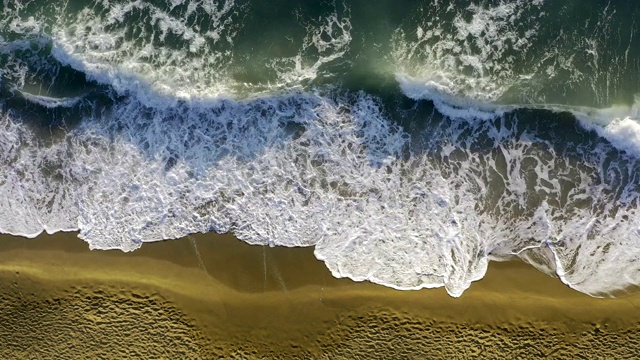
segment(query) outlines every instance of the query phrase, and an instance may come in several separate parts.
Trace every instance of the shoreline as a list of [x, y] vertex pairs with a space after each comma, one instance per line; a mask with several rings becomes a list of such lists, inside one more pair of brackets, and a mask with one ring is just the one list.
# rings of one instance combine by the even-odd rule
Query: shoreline
[[[619, 356], [626, 348], [612, 346], [608, 339], [630, 341], [628, 333], [637, 334], [640, 326], [640, 296], [632, 295], [614, 299], [593, 298], [578, 292], [522, 262], [490, 263], [486, 277], [476, 282], [459, 298], [451, 298], [443, 288], [412, 291], [400, 291], [371, 283], [333, 278], [325, 265], [313, 257], [313, 248], [271, 248], [247, 245], [230, 235], [200, 234], [181, 239], [150, 243], [131, 253], [88, 249], [88, 245], [69, 232], [29, 239], [0, 235], [0, 284], [3, 296], [0, 302], [0, 315], [8, 319], [9, 325], [0, 325], [0, 335], [16, 343], [22, 341], [9, 330], [14, 326], [9, 304], [36, 302], [39, 310], [21, 312], [20, 323], [38, 318], [49, 302], [61, 301], [84, 306], [70, 318], [90, 329], [110, 332], [109, 325], [128, 321], [137, 335], [141, 323], [152, 329], [159, 323], [183, 323], [189, 342], [179, 337], [174, 339], [176, 344], [199, 344], [200, 354], [220, 354], [224, 357], [330, 357], [353, 356], [375, 344], [379, 352], [400, 356], [444, 356], [448, 354], [473, 354], [476, 348], [495, 347], [486, 356], [516, 354], [517, 345], [503, 345], [524, 337], [534, 350], [543, 351], [557, 348], [575, 357], [584, 344], [596, 344], [602, 339], [602, 356]], [[115, 319], [101, 322], [82, 314], [96, 312], [94, 304], [110, 303], [107, 317], [121, 314]], [[118, 304], [139, 301], [136, 310], [118, 313]], [[123, 342], [122, 348], [149, 349], [153, 339], [144, 344]], [[154, 308], [147, 304], [157, 304], [153, 315], [139, 319], [141, 309]], [[60, 319], [44, 327], [48, 333], [56, 332]], [[598, 345], [589, 345], [587, 355], [598, 354]], [[395, 338], [405, 341], [408, 347], [388, 342]], [[438, 341], [448, 337], [458, 340], [453, 343]], [[625, 351], [634, 351], [632, 338]], [[68, 345], [70, 340], [58, 339], [58, 343]], [[172, 316], [158, 316], [166, 312]]]

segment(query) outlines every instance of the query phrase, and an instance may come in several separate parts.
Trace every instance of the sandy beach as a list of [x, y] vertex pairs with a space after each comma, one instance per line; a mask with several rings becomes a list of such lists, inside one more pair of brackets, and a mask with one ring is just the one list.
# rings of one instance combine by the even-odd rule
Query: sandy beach
[[430, 358], [621, 358], [631, 356], [640, 349], [640, 296], [630, 295], [615, 299], [595, 299], [569, 289], [559, 281], [519, 262], [491, 263], [486, 278], [476, 283], [458, 299], [450, 298], [443, 289], [403, 292], [368, 283], [356, 283], [347, 279], [335, 279], [309, 248], [274, 248], [249, 246], [228, 235], [199, 235], [178, 240], [144, 244], [140, 250], [130, 253], [115, 251], [92, 251], [73, 233], [27, 239], [2, 235], [0, 239], [0, 340], [0, 357], [4, 359], [97, 358]]
[[[0, 360], [43, 359], [429, 359], [640, 359], [640, 0], [410, 0], [278, 0], [0, 0], [0, 233], [36, 237], [0, 235]], [[557, 269], [562, 281], [518, 260], [490, 263], [485, 277], [467, 286], [487, 269], [488, 259], [507, 259], [516, 253], [542, 269]], [[574, 289], [593, 294], [616, 294], [617, 298], [593, 298]], [[440, 285], [446, 288], [398, 291]], [[200, 234], [209, 230], [234, 234]], [[46, 234], [64, 229], [78, 232]]]

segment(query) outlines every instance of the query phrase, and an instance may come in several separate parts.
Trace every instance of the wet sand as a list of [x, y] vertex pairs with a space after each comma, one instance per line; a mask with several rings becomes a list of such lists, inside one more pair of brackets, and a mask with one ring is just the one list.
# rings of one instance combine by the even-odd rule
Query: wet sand
[[126, 254], [119, 251], [89, 251], [87, 245], [71, 233], [27, 239], [0, 235], [0, 359], [101, 358], [288, 358], [572, 358], [631, 358], [640, 351], [640, 297], [635, 295], [614, 299], [595, 299], [569, 289], [559, 281], [519, 262], [491, 263], [486, 278], [476, 283], [458, 299], [450, 298], [443, 289], [402, 292], [371, 284], [333, 278], [323, 264], [314, 258], [313, 250], [249, 246], [227, 235], [200, 235], [172, 241], [145, 244], [140, 250]]

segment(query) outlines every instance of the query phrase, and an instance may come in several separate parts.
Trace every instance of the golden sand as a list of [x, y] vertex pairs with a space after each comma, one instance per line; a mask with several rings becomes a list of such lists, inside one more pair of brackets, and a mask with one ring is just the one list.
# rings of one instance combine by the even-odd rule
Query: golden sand
[[453, 299], [442, 289], [402, 292], [371, 284], [333, 278], [323, 264], [314, 258], [312, 249], [266, 248], [246, 245], [230, 236], [200, 235], [178, 240], [145, 244], [140, 250], [127, 254], [116, 251], [89, 251], [86, 244], [70, 233], [28, 239], [0, 235], [0, 357], [4, 359], [176, 358], [452, 358], [628, 358], [640, 353], [640, 296], [628, 296], [617, 299], [594, 299], [565, 287], [561, 282], [519, 262], [491, 263], [487, 277], [473, 285], [461, 298]]

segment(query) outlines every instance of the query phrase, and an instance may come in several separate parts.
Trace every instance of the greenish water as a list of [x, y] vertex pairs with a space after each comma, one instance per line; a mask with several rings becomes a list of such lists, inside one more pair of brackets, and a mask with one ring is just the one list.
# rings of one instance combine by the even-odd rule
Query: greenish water
[[638, 15], [640, 4], [633, 1], [363, 1], [92, 1], [52, 2], [3, 0], [0, 9], [0, 232], [32, 237], [41, 232], [78, 231], [92, 248], [134, 250], [145, 242], [176, 238], [196, 232], [233, 232], [247, 243], [277, 246], [315, 246], [315, 254], [339, 277], [371, 281], [404, 290], [444, 286], [455, 297], [484, 275], [488, 260], [518, 256], [580, 291], [599, 296], [636, 284], [640, 280], [638, 219], [640, 134], [636, 96], [640, 87]]
[[[128, 70], [161, 87], [175, 85], [189, 94], [188, 82], [198, 80], [197, 95], [218, 94], [250, 95], [256, 92], [300, 86], [342, 84], [353, 90], [377, 88], [376, 83], [391, 83], [399, 74], [427, 87], [432, 81], [448, 94], [477, 100], [510, 104], [553, 104], [586, 106], [601, 108], [619, 104], [632, 105], [639, 84], [637, 18], [639, 7], [634, 1], [609, 2], [598, 0], [584, 2], [536, 1], [378, 1], [317, 2], [280, 1], [261, 3], [248, 1], [178, 2], [171, 6], [163, 1], [125, 4], [80, 1], [69, 4], [7, 1], [3, 6], [3, 38], [8, 42], [30, 41], [29, 51], [3, 52], [4, 62], [33, 60], [29, 74], [39, 72], [40, 81], [53, 82], [41, 68], [69, 65], [62, 55], [87, 56], [96, 64], [122, 71]], [[61, 54], [48, 59], [52, 46], [62, 48]], [[5, 86], [12, 86], [11, 71], [5, 71]], [[30, 56], [34, 50], [40, 55], [35, 60]], [[63, 81], [70, 88], [78, 85]]]

